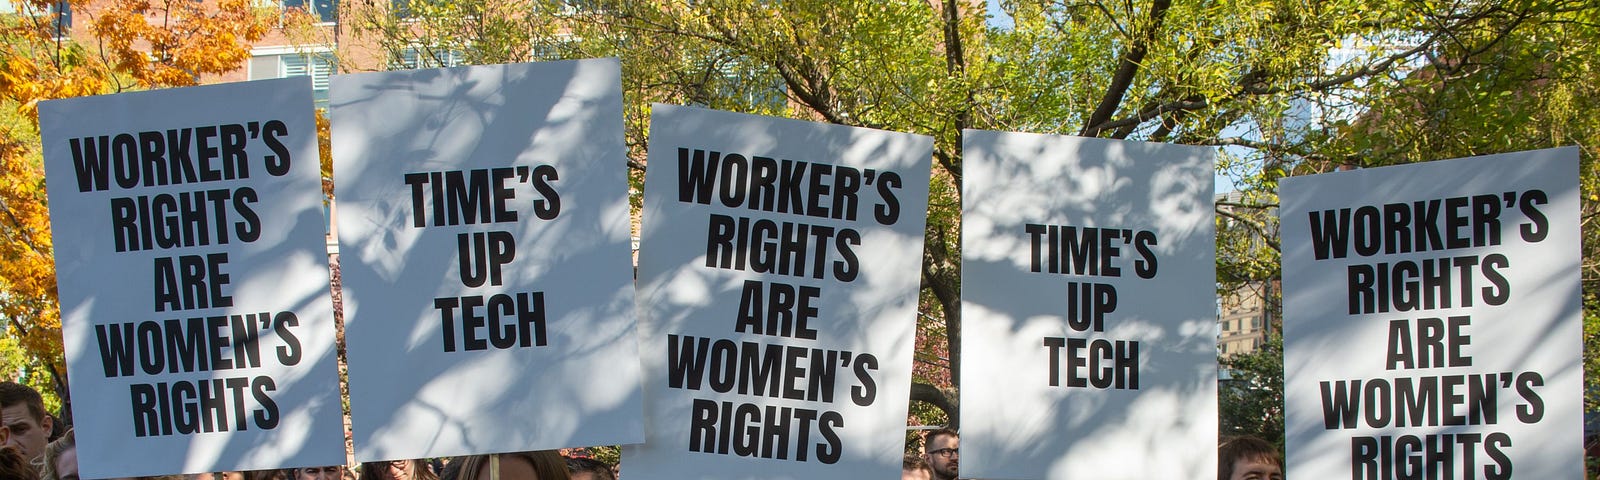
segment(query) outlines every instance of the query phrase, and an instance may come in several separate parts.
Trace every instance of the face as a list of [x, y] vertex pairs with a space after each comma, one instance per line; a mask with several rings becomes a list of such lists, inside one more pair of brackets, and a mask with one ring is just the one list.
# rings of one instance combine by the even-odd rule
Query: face
[[32, 416], [25, 402], [20, 402], [16, 404], [0, 408], [0, 421], [10, 429], [11, 437], [4, 445], [15, 446], [22, 452], [24, 457], [31, 459], [42, 454], [47, 444], [51, 423], [50, 417], [45, 416], [42, 421], [35, 421]]
[[61, 452], [56, 458], [56, 463], [53, 467], [59, 480], [79, 480], [77, 464], [76, 451], [74, 447]]
[[[539, 480], [531, 462], [526, 458], [515, 455], [501, 455], [499, 461], [499, 479], [504, 480]], [[476, 480], [491, 480], [490, 468], [491, 462], [485, 462], [484, 467], [479, 470]]]
[[902, 469], [902, 480], [931, 480], [930, 473], [926, 470], [918, 469], [908, 470]]
[[1245, 458], [1235, 461], [1232, 476], [1227, 480], [1282, 480], [1283, 476], [1281, 469], [1276, 463], [1267, 461], [1262, 458]]
[[335, 466], [328, 466], [324, 467], [314, 467], [300, 468], [295, 470], [295, 480], [342, 480], [341, 467]]
[[602, 480], [596, 473], [585, 471], [580, 472], [574, 472], [570, 474], [570, 480]]
[[926, 459], [933, 472], [933, 478], [940, 479], [954, 479], [958, 476], [959, 456], [959, 437], [948, 435], [940, 435], [931, 439], [926, 446]]
[[414, 463], [410, 460], [395, 460], [386, 463], [388, 478], [399, 480], [406, 480], [412, 478], [412, 474], [411, 470]]

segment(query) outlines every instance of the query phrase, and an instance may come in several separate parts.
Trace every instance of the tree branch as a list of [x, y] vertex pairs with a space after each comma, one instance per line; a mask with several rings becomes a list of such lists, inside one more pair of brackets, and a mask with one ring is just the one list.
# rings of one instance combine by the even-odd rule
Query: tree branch
[[931, 404], [945, 413], [949, 421], [949, 428], [959, 428], [959, 407], [957, 401], [935, 386], [926, 383], [914, 382], [911, 387], [910, 396], [910, 401], [921, 401]]
[[1152, 106], [1138, 112], [1133, 116], [1117, 120], [1107, 121], [1097, 124], [1092, 124], [1079, 133], [1080, 136], [1092, 137], [1097, 136], [1104, 131], [1133, 126], [1158, 117], [1164, 114], [1185, 111], [1199, 110], [1209, 106], [1209, 101], [1202, 97], [1191, 97], [1191, 98], [1169, 102]]
[[[1216, 214], [1220, 216], [1235, 220], [1244, 225], [1253, 233], [1260, 237], [1265, 245], [1275, 251], [1281, 253], [1281, 248], [1277, 239], [1277, 235], [1273, 233], [1269, 233], [1264, 225], [1255, 220], [1235, 213], [1230, 210], [1219, 208], [1214, 208]], [[1223, 202], [1218, 202], [1219, 207], [1223, 205]]]
[[1143, 33], [1142, 38], [1130, 39], [1132, 44], [1119, 61], [1119, 65], [1110, 82], [1104, 95], [1080, 132], [1079, 136], [1096, 136], [1108, 128], [1099, 125], [1106, 123], [1116, 113], [1127, 91], [1131, 86], [1140, 66], [1148, 53], [1150, 44], [1155, 41], [1170, 5], [1170, 0], [1155, 0], [1150, 11], [1150, 24]]

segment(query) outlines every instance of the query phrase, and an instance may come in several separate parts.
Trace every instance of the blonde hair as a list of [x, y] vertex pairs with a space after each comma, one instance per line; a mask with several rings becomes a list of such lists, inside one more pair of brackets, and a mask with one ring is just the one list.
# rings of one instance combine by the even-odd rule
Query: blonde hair
[[58, 460], [66, 451], [75, 449], [75, 430], [69, 430], [56, 440], [49, 443], [41, 456], [42, 464], [35, 464], [39, 471], [39, 480], [59, 480], [56, 464]]

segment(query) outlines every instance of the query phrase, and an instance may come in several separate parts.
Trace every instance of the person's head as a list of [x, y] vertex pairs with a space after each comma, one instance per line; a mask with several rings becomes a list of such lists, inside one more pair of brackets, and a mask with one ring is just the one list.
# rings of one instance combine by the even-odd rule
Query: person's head
[[931, 469], [922, 457], [907, 455], [903, 461], [902, 480], [931, 480]]
[[291, 480], [342, 480], [343, 470], [342, 466], [325, 466], [321, 467], [303, 467], [293, 469], [293, 474]]
[[77, 480], [78, 474], [75, 435], [74, 430], [68, 430], [65, 434], [45, 447], [42, 453], [43, 460], [40, 464], [40, 479], [45, 480]]
[[[566, 480], [570, 479], [565, 462], [559, 454], [550, 450], [506, 453], [498, 454], [499, 474], [501, 480]], [[490, 480], [490, 468], [494, 455], [473, 455], [451, 463], [453, 468], [456, 463], [460, 465], [455, 480]]]
[[931, 470], [933, 480], [949, 480], [957, 478], [959, 463], [959, 435], [954, 429], [943, 428], [926, 433], [924, 445], [925, 458]]
[[267, 470], [246, 471], [242, 473], [243, 480], [290, 480], [283, 469], [271, 469]]
[[45, 412], [42, 397], [39, 392], [25, 385], [9, 381], [0, 382], [0, 421], [11, 430], [11, 437], [5, 444], [16, 446], [26, 458], [32, 459], [42, 454], [49, 439], [53, 419]]
[[422, 459], [413, 459], [411, 460], [401, 460], [370, 462], [363, 463], [360, 467], [359, 480], [437, 480], [437, 476], [432, 471], [426, 461]]
[[28, 459], [24, 458], [22, 453], [16, 447], [0, 447], [0, 478], [9, 479], [28, 479], [39, 478], [34, 467]]
[[1253, 436], [1240, 436], [1225, 440], [1219, 445], [1218, 458], [1218, 480], [1282, 480], [1283, 474], [1281, 458], [1277, 450], [1272, 444]]
[[592, 458], [577, 457], [566, 459], [566, 464], [571, 480], [616, 480], [609, 464]]

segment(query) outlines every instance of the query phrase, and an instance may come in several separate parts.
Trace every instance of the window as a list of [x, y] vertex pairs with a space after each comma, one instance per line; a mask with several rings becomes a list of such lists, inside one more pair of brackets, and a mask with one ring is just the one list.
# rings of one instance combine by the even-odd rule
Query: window
[[305, 52], [298, 52], [285, 47], [270, 49], [259, 49], [254, 52], [249, 64], [249, 78], [253, 80], [305, 76], [311, 77], [313, 91], [318, 107], [327, 106], [329, 78], [335, 73], [335, 67], [331, 59], [331, 49], [324, 47], [321, 51]]
[[573, 15], [581, 13], [603, 12], [604, 10], [602, 1], [597, 0], [561, 0], [559, 14], [564, 15]]
[[414, 46], [402, 50], [399, 58], [391, 62], [391, 69], [409, 69], [454, 67], [466, 64], [465, 55], [457, 50], [441, 48], [419, 49]]
[[535, 61], [546, 61], [563, 59], [567, 51], [570, 51], [574, 41], [570, 35], [566, 34], [560, 34], [546, 39], [535, 39], [530, 46], [530, 60]]
[[52, 27], [57, 38], [67, 38], [70, 32], [72, 25], [72, 13], [69, 1], [63, 0], [50, 3], [49, 14], [54, 15], [52, 22]]
[[694, 97], [690, 99], [691, 104], [716, 108], [730, 108], [726, 106], [710, 104], [717, 98], [724, 102], [733, 101], [739, 110], [753, 109], [781, 110], [787, 103], [787, 86], [774, 70], [762, 63], [748, 61], [743, 57], [722, 53], [708, 53], [694, 61], [699, 64], [695, 68], [704, 69], [705, 80]]
[[318, 18], [321, 23], [333, 23], [337, 22], [337, 0], [281, 0], [284, 9], [299, 9]]
[[63, 0], [49, 3], [45, 12], [39, 14], [29, 3], [22, 0], [0, 0], [0, 15], [24, 14], [35, 17], [41, 17], [47, 15], [51, 15], [50, 26], [57, 39], [68, 38], [72, 25], [72, 12], [69, 1]]
[[391, 0], [389, 5], [391, 13], [397, 18], [405, 19], [406, 18], [410, 18], [413, 14], [410, 0]]

